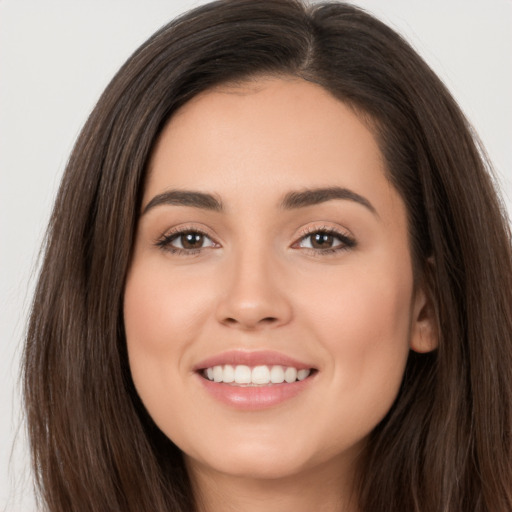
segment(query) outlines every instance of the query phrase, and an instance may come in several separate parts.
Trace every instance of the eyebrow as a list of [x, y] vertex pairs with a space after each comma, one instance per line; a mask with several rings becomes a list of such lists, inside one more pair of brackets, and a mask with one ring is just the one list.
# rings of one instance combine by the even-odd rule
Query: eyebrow
[[281, 203], [281, 208], [289, 210], [299, 208], [320, 204], [328, 201], [337, 199], [353, 201], [360, 204], [377, 216], [379, 216], [375, 208], [368, 199], [347, 188], [337, 187], [328, 187], [324, 188], [306, 189], [305, 190], [287, 193], [284, 197]]
[[171, 190], [155, 196], [151, 200], [145, 207], [142, 212], [143, 215], [156, 206], [165, 205], [187, 206], [219, 212], [223, 210], [222, 202], [211, 194], [194, 191], [182, 190]]
[[[377, 212], [373, 205], [364, 197], [347, 188], [339, 187], [327, 187], [323, 188], [316, 188], [290, 192], [285, 195], [280, 204], [281, 209], [291, 210], [319, 204], [336, 199], [353, 201], [362, 205], [374, 214], [378, 216]], [[188, 206], [222, 213], [223, 209], [222, 201], [211, 194], [196, 191], [182, 190], [170, 190], [155, 196], [151, 200], [145, 207], [142, 212], [143, 215], [157, 206], [166, 205]]]

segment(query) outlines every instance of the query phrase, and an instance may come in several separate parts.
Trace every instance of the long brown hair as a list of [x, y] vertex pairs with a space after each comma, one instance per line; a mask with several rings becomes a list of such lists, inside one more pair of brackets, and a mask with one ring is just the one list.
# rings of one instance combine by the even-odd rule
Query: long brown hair
[[50, 512], [162, 512], [195, 510], [194, 499], [179, 449], [158, 430], [140, 402], [131, 380], [126, 351], [122, 312], [123, 294], [149, 156], [162, 128], [177, 109], [195, 95], [215, 85], [262, 75], [290, 75], [316, 82], [356, 110], [372, 127], [386, 160], [389, 177], [407, 206], [416, 278], [428, 282], [435, 303], [440, 339], [438, 350], [428, 354], [410, 354], [399, 396], [388, 414], [372, 433], [362, 461], [358, 490], [361, 510], [369, 512], [503, 512], [512, 510], [512, 261], [509, 225], [481, 149], [469, 125], [443, 84], [403, 39], [384, 24], [356, 7], [340, 3], [317, 4], [309, 7], [293, 0], [221, 0], [193, 10], [162, 28], [132, 55], [104, 92], [78, 138], [64, 175], [49, 226], [42, 267], [32, 309], [24, 356], [24, 393], [35, 475], [43, 507]]

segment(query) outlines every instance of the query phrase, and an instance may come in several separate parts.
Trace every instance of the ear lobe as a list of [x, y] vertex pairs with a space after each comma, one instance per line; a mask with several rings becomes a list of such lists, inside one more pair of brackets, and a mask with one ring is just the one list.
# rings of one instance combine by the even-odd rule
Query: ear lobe
[[416, 291], [412, 311], [411, 325], [410, 348], [414, 351], [420, 353], [426, 353], [434, 350], [438, 347], [439, 335], [437, 316], [435, 306], [430, 294], [425, 291], [425, 287], [423, 283]]

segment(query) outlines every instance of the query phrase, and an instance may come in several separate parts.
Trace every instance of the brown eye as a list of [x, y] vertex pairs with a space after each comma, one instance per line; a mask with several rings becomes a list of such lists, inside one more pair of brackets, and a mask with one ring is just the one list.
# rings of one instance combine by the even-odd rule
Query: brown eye
[[209, 247], [215, 247], [216, 245], [211, 239], [210, 237], [203, 233], [198, 231], [182, 231], [165, 236], [156, 243], [161, 248], [169, 251], [173, 253], [193, 253]]
[[202, 247], [204, 242], [205, 236], [200, 233], [185, 233], [176, 238], [182, 243], [180, 248], [187, 249], [198, 249]]
[[320, 250], [328, 250], [340, 247], [340, 248], [346, 244], [345, 237], [342, 235], [334, 234], [330, 232], [323, 231], [319, 231], [310, 234], [302, 238], [300, 243], [300, 247], [305, 248]]
[[323, 233], [319, 232], [321, 233], [317, 233], [310, 235], [311, 241], [311, 247], [317, 249], [332, 248], [335, 241], [335, 237], [331, 234], [327, 233]]
[[319, 230], [303, 236], [295, 246], [296, 247], [307, 249], [314, 250], [321, 254], [323, 253], [334, 252], [355, 247], [356, 241], [352, 238], [344, 234], [329, 230]]

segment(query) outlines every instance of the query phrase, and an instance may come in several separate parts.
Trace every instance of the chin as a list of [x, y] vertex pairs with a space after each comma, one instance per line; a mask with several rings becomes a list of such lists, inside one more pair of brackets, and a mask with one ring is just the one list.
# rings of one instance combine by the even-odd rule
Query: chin
[[[288, 457], [286, 453], [277, 449], [273, 450], [268, 450], [263, 448], [255, 451], [245, 449], [241, 450], [229, 450], [230, 453], [225, 453], [222, 458], [215, 457], [209, 458], [202, 458], [199, 463], [203, 468], [206, 467], [208, 471], [248, 480], [275, 480], [284, 479], [296, 475], [308, 467], [308, 461], [297, 452], [292, 457]], [[187, 466], [193, 471], [198, 461], [191, 457], [186, 456]]]
[[266, 440], [264, 436], [242, 439], [230, 439], [223, 438], [221, 443], [217, 442], [204, 446], [204, 450], [196, 450], [192, 453], [185, 455], [188, 467], [192, 472], [199, 467], [210, 473], [251, 480], [276, 480], [296, 477], [300, 474], [305, 474], [310, 471], [332, 462], [338, 464], [339, 458], [344, 456], [338, 450], [331, 446], [322, 448], [308, 445], [307, 440], [302, 436], [291, 433], [286, 436], [277, 436]]

